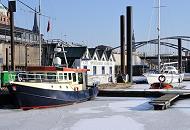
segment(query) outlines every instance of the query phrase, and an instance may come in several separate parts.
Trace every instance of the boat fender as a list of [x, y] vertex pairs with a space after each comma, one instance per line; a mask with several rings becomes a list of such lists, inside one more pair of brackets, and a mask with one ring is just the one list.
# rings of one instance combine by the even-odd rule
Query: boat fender
[[163, 87], [165, 89], [170, 89], [174, 87], [170, 84], [164, 84]]
[[164, 75], [160, 75], [158, 78], [159, 82], [162, 83], [166, 80], [166, 77]]

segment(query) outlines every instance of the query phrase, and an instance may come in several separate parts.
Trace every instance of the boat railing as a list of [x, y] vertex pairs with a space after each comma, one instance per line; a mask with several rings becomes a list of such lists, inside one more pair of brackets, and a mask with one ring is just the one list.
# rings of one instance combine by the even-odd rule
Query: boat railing
[[57, 82], [58, 80], [58, 76], [54, 74], [50, 75], [51, 74], [46, 75], [48, 74], [36, 74], [24, 73], [20, 73], [16, 76], [16, 80], [20, 82]]

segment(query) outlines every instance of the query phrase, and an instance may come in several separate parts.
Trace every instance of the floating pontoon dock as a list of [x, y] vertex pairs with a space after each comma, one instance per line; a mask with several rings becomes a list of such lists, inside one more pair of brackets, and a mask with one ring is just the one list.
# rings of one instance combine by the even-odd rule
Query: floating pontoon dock
[[170, 106], [172, 105], [172, 104], [175, 100], [176, 99], [179, 97], [179, 94], [166, 94], [158, 98], [154, 99], [151, 101], [149, 103], [154, 106], [154, 110], [162, 110], [166, 109]]
[[154, 110], [162, 110], [166, 109], [170, 106], [171, 106], [173, 102], [177, 100], [180, 97], [184, 97], [182, 98], [189, 97], [190, 95], [190, 89], [102, 89], [104, 90], [99, 90], [99, 96], [103, 96], [118, 97], [157, 97], [148, 103], [154, 106]]

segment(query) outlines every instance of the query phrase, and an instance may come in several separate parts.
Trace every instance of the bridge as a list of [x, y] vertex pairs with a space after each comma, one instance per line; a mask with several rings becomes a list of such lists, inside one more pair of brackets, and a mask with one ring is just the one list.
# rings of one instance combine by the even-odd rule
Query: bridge
[[[183, 47], [183, 41], [190, 42], [190, 36], [173, 36], [171, 37], [167, 37], [159, 39], [161, 40], [160, 44], [163, 46], [166, 46], [177, 50], [178, 49], [178, 45], [174, 44], [176, 43], [170, 42], [166, 42], [162, 40], [176, 40], [181, 39], [182, 41], [182, 51], [185, 52], [190, 51], [190, 49], [186, 47]], [[133, 50], [136, 50], [148, 44], [158, 44], [158, 39], [154, 39], [146, 41], [142, 41], [136, 42], [135, 41], [133, 37]], [[120, 48], [120, 46], [119, 46], [112, 48], [112, 50], [114, 50]]]
[[[174, 36], [172, 37], [167, 37], [159, 39], [161, 40], [160, 44], [164, 46], [166, 46], [174, 49], [178, 49], [178, 45], [175, 44], [171, 42], [166, 42], [162, 40], [176, 40], [181, 39], [183, 41], [190, 42], [190, 36]], [[147, 41], [134, 42], [133, 47], [135, 49], [137, 49], [145, 45], [150, 44], [158, 44], [158, 39], [155, 39]], [[182, 51], [185, 52], [190, 51], [190, 49], [187, 48], [182, 46]]]
[[[172, 54], [169, 50], [172, 50], [176, 52], [178, 51], [178, 39], [181, 39], [182, 42], [181, 43], [182, 49], [181, 47], [182, 53], [182, 62], [183, 70], [185, 70], [188, 68], [184, 66], [186, 66], [190, 65], [190, 46], [189, 41], [190, 43], [190, 36], [174, 36], [170, 37], [167, 37], [159, 39], [161, 40], [160, 45], [162, 46], [160, 47], [162, 52], [161, 55], [161, 62], [163, 63], [172, 62], [176, 62], [177, 64], [178, 58], [178, 54], [173, 52]], [[141, 50], [140, 57], [144, 62], [144, 63], [149, 65], [151, 69], [154, 69], [157, 65], [158, 63], [157, 58], [158, 60], [157, 52], [154, 53], [154, 55], [147, 54], [154, 50], [157, 50], [158, 40], [158, 39], [151, 39], [153, 40], [135, 42], [134, 35], [133, 38], [133, 42], [132, 49], [133, 47], [133, 52]], [[148, 47], [144, 49], [141, 48], [146, 47], [146, 45], [154, 45], [154, 49]], [[116, 47], [111, 49], [114, 50], [120, 48], [120, 46], [118, 46]], [[166, 53], [164, 55], [163, 53], [165, 49]], [[187, 71], [190, 72], [190, 69]], [[188, 45], [189, 43], [189, 46]], [[168, 48], [170, 49], [167, 49]]]

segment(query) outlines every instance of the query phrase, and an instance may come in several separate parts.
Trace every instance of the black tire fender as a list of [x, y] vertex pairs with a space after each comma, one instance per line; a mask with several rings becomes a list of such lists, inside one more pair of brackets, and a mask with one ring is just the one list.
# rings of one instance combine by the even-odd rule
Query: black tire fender
[[160, 75], [158, 78], [159, 82], [161, 83], [165, 82], [166, 78], [164, 75]]

